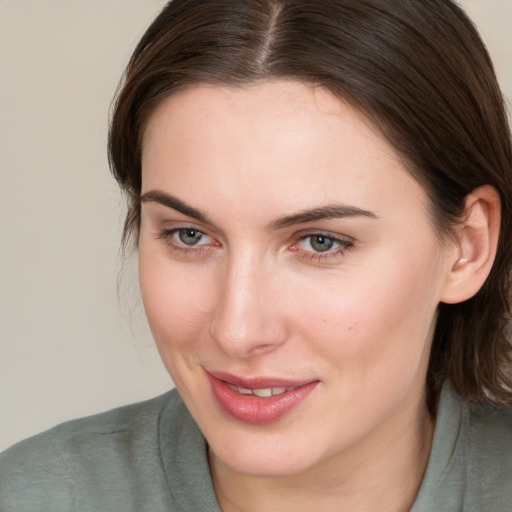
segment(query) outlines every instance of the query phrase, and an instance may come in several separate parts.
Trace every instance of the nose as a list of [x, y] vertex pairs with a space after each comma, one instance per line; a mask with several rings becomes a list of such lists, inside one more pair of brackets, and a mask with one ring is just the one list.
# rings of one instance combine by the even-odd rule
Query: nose
[[286, 341], [288, 335], [286, 317], [282, 304], [283, 287], [279, 285], [279, 271], [271, 264], [265, 265], [262, 260], [248, 255], [229, 262], [222, 272], [219, 284], [216, 305], [209, 328], [209, 335], [224, 353], [233, 358], [246, 358], [276, 349]]

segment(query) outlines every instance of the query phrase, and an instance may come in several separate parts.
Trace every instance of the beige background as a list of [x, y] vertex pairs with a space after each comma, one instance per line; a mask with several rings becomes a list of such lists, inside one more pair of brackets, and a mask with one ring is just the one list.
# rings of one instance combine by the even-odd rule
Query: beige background
[[[123, 207], [115, 184], [108, 171], [105, 152], [108, 107], [123, 67], [143, 30], [165, 2], [161, 0], [0, 0], [0, 450], [16, 441], [62, 421], [149, 397], [167, 390], [172, 384], [161, 364], [147, 328], [138, 298], [135, 262], [125, 264], [118, 299], [117, 278], [121, 266], [118, 251]], [[460, 3], [467, 8], [480, 29], [496, 62], [499, 76], [508, 97], [512, 99], [512, 0], [465, 0]]]

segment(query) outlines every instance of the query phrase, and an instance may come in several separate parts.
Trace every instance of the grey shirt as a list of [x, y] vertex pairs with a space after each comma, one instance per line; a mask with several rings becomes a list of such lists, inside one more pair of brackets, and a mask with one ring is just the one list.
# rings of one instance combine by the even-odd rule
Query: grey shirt
[[[0, 511], [5, 512], [65, 511], [220, 512], [213, 488], [208, 466], [206, 441], [188, 412], [177, 392], [173, 390], [157, 398], [90, 417], [68, 422], [15, 445], [0, 455]], [[442, 391], [432, 449], [426, 473], [412, 512], [477, 512], [512, 512], [512, 419], [508, 412], [485, 406], [471, 405], [463, 400], [447, 384]]]

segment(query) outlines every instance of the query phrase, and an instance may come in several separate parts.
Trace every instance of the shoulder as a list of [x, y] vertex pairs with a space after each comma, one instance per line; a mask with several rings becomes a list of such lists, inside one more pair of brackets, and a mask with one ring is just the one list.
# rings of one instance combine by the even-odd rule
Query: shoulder
[[[127, 486], [139, 478], [138, 472], [144, 471], [144, 464], [159, 467], [158, 431], [159, 419], [164, 409], [172, 408], [178, 393], [174, 390], [163, 395], [147, 401], [122, 407], [103, 413], [67, 422], [17, 444], [0, 454], [0, 507], [2, 511], [27, 510], [90, 510], [76, 505], [78, 501], [91, 499], [84, 496], [90, 488], [101, 489], [113, 496], [124, 494]], [[136, 457], [137, 464], [129, 464]]]
[[509, 468], [511, 470], [508, 476], [510, 485], [512, 482], [512, 409], [495, 407], [489, 405], [473, 404], [469, 404], [469, 418], [468, 445], [472, 454], [481, 464], [486, 466], [490, 469], [497, 466]]
[[512, 408], [500, 408], [487, 405], [469, 404], [467, 448], [467, 473], [471, 488], [472, 501], [477, 501], [483, 511], [489, 504], [493, 504], [493, 510], [512, 510]]
[[[477, 404], [469, 403], [469, 422], [471, 435], [478, 439], [482, 444], [483, 442], [488, 448], [503, 441], [512, 439], [512, 408], [508, 407], [498, 407], [485, 404]], [[509, 450], [512, 449], [512, 444], [504, 447]], [[497, 435], [494, 439], [491, 434]]]
[[423, 482], [411, 512], [424, 512], [433, 510], [479, 512], [487, 511], [498, 512], [512, 511], [512, 415], [510, 409], [471, 403], [457, 393], [450, 384], [446, 381], [441, 394], [430, 456]]

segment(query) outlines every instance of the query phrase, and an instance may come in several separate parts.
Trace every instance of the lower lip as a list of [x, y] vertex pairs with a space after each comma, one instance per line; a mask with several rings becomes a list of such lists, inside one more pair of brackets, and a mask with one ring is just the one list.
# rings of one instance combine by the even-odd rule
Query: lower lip
[[242, 395], [235, 391], [225, 382], [212, 376], [211, 374], [207, 374], [211, 387], [214, 396], [221, 408], [230, 416], [235, 419], [251, 424], [258, 425], [270, 423], [276, 421], [287, 414], [305, 400], [308, 395], [317, 385], [318, 381], [308, 383], [286, 392], [266, 398], [262, 398], [250, 395]]

